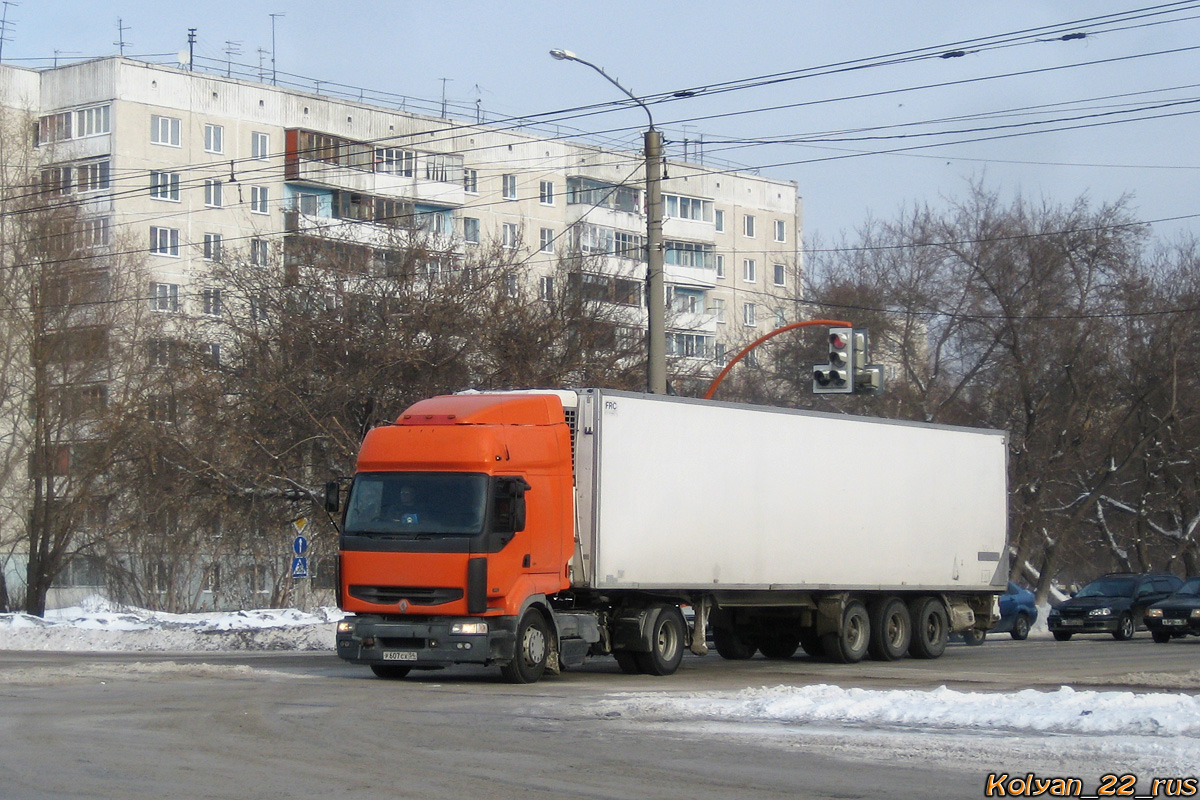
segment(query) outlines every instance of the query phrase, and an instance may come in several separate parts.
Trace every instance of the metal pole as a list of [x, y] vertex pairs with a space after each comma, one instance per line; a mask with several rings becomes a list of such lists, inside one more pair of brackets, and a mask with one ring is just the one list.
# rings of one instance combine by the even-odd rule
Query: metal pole
[[648, 272], [647, 277], [647, 309], [648, 313], [647, 336], [647, 389], [648, 393], [667, 394], [665, 321], [666, 315], [665, 296], [662, 185], [662, 136], [658, 130], [652, 127], [644, 133], [646, 168]]

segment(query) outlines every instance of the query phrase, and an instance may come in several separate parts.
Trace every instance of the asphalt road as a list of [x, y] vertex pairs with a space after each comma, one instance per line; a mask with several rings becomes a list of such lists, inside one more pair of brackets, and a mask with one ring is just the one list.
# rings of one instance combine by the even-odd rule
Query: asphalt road
[[326, 653], [0, 653], [0, 800], [56, 798], [280, 798], [382, 797], [420, 800], [630, 798], [981, 798], [987, 773], [998, 769], [1059, 775], [1121, 766], [1064, 762], [1055, 743], [1035, 740], [1007, 750], [1007, 764], [990, 759], [988, 737], [933, 737], [945, 757], [930, 757], [929, 735], [917, 732], [775, 730], [770, 735], [736, 726], [638, 723], [598, 711], [598, 702], [622, 692], [690, 693], [817, 683], [874, 688], [957, 688], [990, 691], [1061, 687], [1200, 692], [1200, 638], [1155, 645], [1144, 632], [1126, 644], [1100, 637], [1014, 642], [1003, 636], [978, 648], [952, 644], [941, 660], [836, 665], [799, 657], [786, 661], [726, 662], [715, 655], [687, 658], [677, 675], [666, 678], [623, 675], [608, 658], [531, 686], [504, 685], [495, 670], [463, 669], [414, 674], [401, 682], [383, 681]]

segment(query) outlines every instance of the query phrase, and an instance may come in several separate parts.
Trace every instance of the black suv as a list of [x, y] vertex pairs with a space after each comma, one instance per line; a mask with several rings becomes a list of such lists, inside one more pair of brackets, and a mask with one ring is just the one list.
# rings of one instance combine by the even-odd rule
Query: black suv
[[1089, 583], [1069, 600], [1052, 608], [1047, 619], [1049, 629], [1057, 641], [1067, 641], [1076, 633], [1111, 633], [1116, 640], [1131, 639], [1143, 619], [1146, 607], [1171, 595], [1182, 583], [1181, 578], [1168, 574], [1110, 573]]

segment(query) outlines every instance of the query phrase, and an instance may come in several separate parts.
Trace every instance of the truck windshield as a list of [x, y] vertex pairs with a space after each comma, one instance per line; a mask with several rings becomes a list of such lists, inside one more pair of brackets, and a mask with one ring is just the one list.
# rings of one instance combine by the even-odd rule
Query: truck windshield
[[348, 501], [345, 528], [346, 534], [451, 534], [472, 535], [482, 533], [488, 490], [488, 477], [480, 474], [444, 473], [389, 473], [362, 473], [355, 478]]

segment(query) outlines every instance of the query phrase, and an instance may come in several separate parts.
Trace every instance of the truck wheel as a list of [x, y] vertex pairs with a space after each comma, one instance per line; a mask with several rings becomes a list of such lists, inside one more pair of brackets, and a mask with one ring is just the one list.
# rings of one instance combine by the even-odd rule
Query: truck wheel
[[949, 632], [946, 609], [938, 597], [924, 596], [915, 599], [908, 604], [913, 627], [913, 633], [909, 649], [909, 654], [915, 658], [932, 659], [940, 657], [944, 652], [948, 639]]
[[757, 650], [757, 645], [741, 635], [735, 628], [729, 613], [722, 609], [715, 609], [710, 616], [711, 631], [714, 645], [719, 655], [723, 658], [729, 660], [746, 660], [752, 658]]
[[626, 651], [617, 651], [612, 654], [623, 674], [641, 674], [641, 669], [637, 659], [637, 654]]
[[411, 670], [411, 667], [389, 664], [371, 664], [370, 668], [374, 675], [383, 679], [401, 679], [407, 676]]
[[1026, 640], [1030, 631], [1030, 623], [1027, 615], [1022, 613], [1017, 615], [1010, 633], [1012, 639], [1020, 641]]
[[1056, 641], [1064, 642], [1070, 640], [1074, 632], [1066, 631], [1054, 631], [1053, 635]]
[[545, 619], [539, 611], [531, 608], [523, 616], [517, 628], [513, 659], [510, 663], [501, 667], [502, 676], [510, 683], [519, 684], [528, 684], [537, 682], [542, 676], [547, 665], [550, 648], [550, 634]]
[[678, 606], [662, 606], [651, 628], [651, 652], [635, 654], [642, 673], [659, 676], [672, 675], [678, 668], [682, 660], [686, 635], [686, 625]]
[[865, 606], [857, 600], [847, 604], [843, 613], [839, 631], [828, 633], [822, 637], [822, 646], [827, 656], [835, 662], [844, 663], [857, 663], [866, 655], [871, 637], [870, 619]]
[[872, 659], [884, 661], [893, 661], [901, 659], [909, 649], [911, 639], [912, 625], [907, 605], [897, 597], [885, 597], [873, 603], [870, 608], [870, 642], [868, 651]]
[[770, 635], [761, 636], [757, 638], [758, 649], [768, 659], [784, 660], [789, 659], [795, 654], [800, 645], [800, 637], [795, 634], [783, 632]]
[[814, 658], [824, 658], [824, 650], [821, 644], [821, 640], [813, 628], [805, 628], [798, 639], [801, 647], [808, 656]]
[[1136, 629], [1134, 621], [1131, 615], [1127, 613], [1123, 613], [1118, 619], [1117, 626], [1112, 635], [1117, 641], [1124, 641], [1132, 639]]

